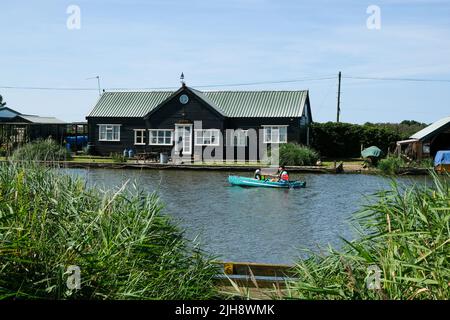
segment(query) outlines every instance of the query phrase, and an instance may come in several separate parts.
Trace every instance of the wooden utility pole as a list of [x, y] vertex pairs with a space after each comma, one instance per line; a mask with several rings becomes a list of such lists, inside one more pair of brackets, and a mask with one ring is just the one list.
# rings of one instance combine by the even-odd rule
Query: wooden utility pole
[[[338, 76], [338, 87], [337, 104], [337, 115], [336, 122], [339, 123], [340, 113], [340, 103], [341, 85], [341, 71], [339, 71]], [[334, 168], [337, 174], [338, 170], [336, 160], [334, 162]]]
[[339, 72], [338, 77], [338, 88], [337, 105], [337, 121], [335, 122], [339, 123], [340, 117], [340, 103], [341, 85], [341, 72]]

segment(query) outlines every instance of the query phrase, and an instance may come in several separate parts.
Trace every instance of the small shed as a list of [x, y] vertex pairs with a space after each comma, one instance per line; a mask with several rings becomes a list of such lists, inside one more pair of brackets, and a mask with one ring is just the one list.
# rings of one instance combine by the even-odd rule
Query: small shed
[[439, 150], [446, 150], [450, 149], [450, 116], [439, 120], [419, 131], [406, 140], [398, 141], [396, 151], [398, 155], [405, 155], [412, 159], [418, 159], [434, 157]]

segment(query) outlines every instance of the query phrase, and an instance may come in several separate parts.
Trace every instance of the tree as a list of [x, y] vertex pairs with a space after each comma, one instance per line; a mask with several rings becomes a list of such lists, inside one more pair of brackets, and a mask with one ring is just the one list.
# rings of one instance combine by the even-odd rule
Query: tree
[[6, 104], [6, 102], [3, 102], [3, 98], [0, 94], [0, 107], [4, 107]]

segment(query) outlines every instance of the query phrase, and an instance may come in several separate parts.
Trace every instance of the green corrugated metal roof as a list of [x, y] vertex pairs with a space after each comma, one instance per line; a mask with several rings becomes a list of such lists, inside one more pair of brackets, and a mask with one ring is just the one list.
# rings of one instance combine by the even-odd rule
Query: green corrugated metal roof
[[202, 93], [222, 108], [225, 114], [229, 117], [301, 117], [307, 96], [307, 91], [211, 91]]
[[[201, 91], [191, 88], [187, 88], [223, 115], [227, 117], [300, 117], [303, 113], [304, 108], [308, 91]], [[148, 92], [104, 92], [88, 117], [143, 117], [177, 91], [150, 91]]]
[[204, 101], [212, 107], [223, 116], [227, 116], [227, 115], [221, 107], [215, 102], [208, 97], [205, 93], [195, 89], [191, 88], [190, 89], [191, 91], [195, 93], [198, 97]]
[[427, 137], [434, 132], [440, 129], [448, 124], [450, 124], [450, 117], [446, 117], [437, 121], [423, 129], [419, 131], [410, 137], [411, 139], [415, 139], [422, 140]]
[[144, 117], [149, 112], [173, 94], [173, 91], [153, 91], [149, 92], [104, 92], [88, 116], [89, 117]]

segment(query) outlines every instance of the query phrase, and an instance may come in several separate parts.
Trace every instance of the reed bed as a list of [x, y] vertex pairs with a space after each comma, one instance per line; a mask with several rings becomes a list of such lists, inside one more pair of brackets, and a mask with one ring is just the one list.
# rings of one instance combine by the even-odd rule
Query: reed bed
[[11, 156], [11, 160], [16, 161], [50, 161], [48, 162], [71, 160], [72, 157], [70, 152], [51, 138], [45, 139], [39, 139], [25, 144], [18, 147], [14, 151]]
[[[400, 186], [393, 180], [391, 190], [378, 193], [372, 201], [354, 216], [355, 225], [360, 235], [358, 240], [352, 241], [344, 240], [344, 247], [340, 250], [328, 249], [326, 253], [320, 254], [311, 253], [310, 259], [299, 262], [296, 268], [299, 280], [289, 283], [289, 291], [288, 298], [315, 299], [450, 299], [450, 192], [449, 179], [433, 175], [433, 185]], [[379, 283], [376, 279], [375, 274], [379, 274]]]
[[[0, 299], [18, 298], [23, 299], [209, 299], [217, 295], [212, 279], [218, 272], [217, 268], [211, 261], [196, 245], [185, 240], [181, 231], [161, 211], [163, 207], [156, 195], [142, 192], [132, 185], [106, 192], [86, 187], [84, 182], [56, 170], [23, 163], [17, 164], [0, 164]], [[68, 269], [72, 265], [80, 267], [81, 288], [77, 289], [67, 287]]]

